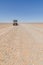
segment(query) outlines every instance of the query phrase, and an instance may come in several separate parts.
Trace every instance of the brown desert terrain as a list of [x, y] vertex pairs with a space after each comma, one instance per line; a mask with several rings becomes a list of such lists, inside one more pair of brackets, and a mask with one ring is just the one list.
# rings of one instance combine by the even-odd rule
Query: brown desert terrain
[[11, 24], [0, 24], [0, 65], [43, 65], [43, 24], [19, 24], [18, 26], [14, 26]]

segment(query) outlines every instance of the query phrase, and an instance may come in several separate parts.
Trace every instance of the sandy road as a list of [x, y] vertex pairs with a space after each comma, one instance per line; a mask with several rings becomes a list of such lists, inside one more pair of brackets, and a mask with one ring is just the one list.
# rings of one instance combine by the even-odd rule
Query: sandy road
[[35, 26], [31, 24], [20, 24], [20, 25], [16, 27], [17, 26], [12, 27], [14, 26], [8, 26], [10, 27], [0, 29], [0, 65], [43, 65], [43, 26], [42, 28], [37, 26]]

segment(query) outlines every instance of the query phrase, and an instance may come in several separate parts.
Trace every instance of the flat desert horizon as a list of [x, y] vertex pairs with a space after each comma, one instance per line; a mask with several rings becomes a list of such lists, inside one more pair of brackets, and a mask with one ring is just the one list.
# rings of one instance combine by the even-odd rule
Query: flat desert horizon
[[43, 65], [43, 24], [19, 24], [18, 26], [14, 26], [11, 24], [0, 24], [0, 65]]

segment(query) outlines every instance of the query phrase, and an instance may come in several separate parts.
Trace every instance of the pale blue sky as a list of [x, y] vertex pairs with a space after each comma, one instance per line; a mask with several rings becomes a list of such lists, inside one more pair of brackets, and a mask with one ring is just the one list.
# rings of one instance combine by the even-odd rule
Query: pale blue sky
[[21, 22], [29, 22], [29, 23], [33, 22], [37, 22], [41, 23], [42, 22], [43, 24], [43, 0], [0, 0], [0, 22], [12, 22], [13, 19], [16, 19], [20, 21]]

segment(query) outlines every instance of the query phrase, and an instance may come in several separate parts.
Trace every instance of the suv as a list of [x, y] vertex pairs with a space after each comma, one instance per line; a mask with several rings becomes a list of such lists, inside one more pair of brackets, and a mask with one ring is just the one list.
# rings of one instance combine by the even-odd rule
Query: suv
[[17, 20], [13, 20], [13, 26], [17, 26], [18, 25]]

